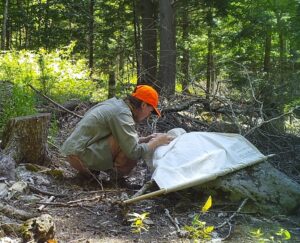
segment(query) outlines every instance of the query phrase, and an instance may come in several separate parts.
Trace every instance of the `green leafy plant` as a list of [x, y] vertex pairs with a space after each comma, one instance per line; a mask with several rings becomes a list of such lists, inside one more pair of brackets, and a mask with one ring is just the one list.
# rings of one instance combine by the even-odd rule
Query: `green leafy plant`
[[[200, 220], [200, 214], [196, 214], [193, 218], [191, 225], [186, 225], [184, 226], [184, 230], [188, 232], [189, 237], [193, 239], [194, 240], [203, 239], [207, 239], [205, 240], [211, 239], [211, 233], [213, 232], [214, 228], [214, 226], [206, 226], [206, 222]], [[206, 213], [210, 208], [212, 205], [212, 199], [210, 195], [209, 197], [204, 205], [201, 210], [202, 213]]]
[[268, 235], [270, 236], [265, 236], [266, 234], [262, 232], [262, 231], [260, 228], [250, 232], [253, 237], [260, 243], [273, 242], [280, 243], [285, 242], [291, 239], [291, 235], [289, 231], [285, 229], [281, 228], [276, 232], [275, 231], [275, 236], [272, 234]]
[[132, 231], [134, 233], [142, 233], [143, 229], [145, 231], [147, 231], [149, 227], [146, 223], [145, 225], [145, 220], [149, 218], [149, 214], [150, 213], [146, 212], [141, 214], [135, 213], [131, 213], [127, 215], [131, 217], [128, 221], [133, 223], [131, 223]]
[[35, 95], [26, 87], [22, 85], [14, 85], [12, 89], [12, 91], [11, 95], [8, 100], [7, 98], [5, 101], [3, 105], [2, 113], [0, 119], [0, 127], [3, 127], [8, 121], [10, 119], [17, 116], [21, 116], [30, 115], [36, 113], [35, 105], [36, 103]]

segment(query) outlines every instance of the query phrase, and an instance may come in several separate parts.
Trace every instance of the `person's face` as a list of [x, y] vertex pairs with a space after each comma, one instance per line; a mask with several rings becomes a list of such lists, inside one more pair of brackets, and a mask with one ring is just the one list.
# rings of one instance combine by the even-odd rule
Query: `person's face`
[[147, 104], [143, 102], [141, 105], [141, 108], [137, 110], [136, 114], [136, 118], [137, 122], [140, 122], [144, 120], [150, 116], [153, 111], [154, 110], [152, 106]]

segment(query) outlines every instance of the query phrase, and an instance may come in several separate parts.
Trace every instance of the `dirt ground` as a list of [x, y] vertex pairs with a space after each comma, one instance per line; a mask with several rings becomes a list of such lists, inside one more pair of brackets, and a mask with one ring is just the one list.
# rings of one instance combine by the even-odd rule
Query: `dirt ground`
[[[51, 163], [46, 167], [33, 168], [27, 165], [18, 165], [17, 172], [19, 180], [25, 181], [32, 186], [10, 198], [7, 202], [16, 208], [24, 210], [29, 213], [40, 215], [47, 214], [51, 215], [55, 225], [54, 234], [54, 241], [49, 242], [130, 242], [191, 242], [191, 238], [184, 229], [185, 224], [191, 226], [195, 216], [199, 215], [199, 221], [205, 222], [207, 226], [215, 226], [210, 239], [198, 239], [193, 242], [219, 242], [223, 241], [232, 242], [300, 242], [300, 210], [293, 215], [273, 215], [267, 217], [257, 213], [249, 212], [243, 208], [238, 212], [242, 202], [236, 203], [231, 203], [226, 199], [226, 195], [213, 195], [213, 205], [206, 214], [200, 212], [209, 195], [204, 192], [193, 189], [186, 190], [144, 200], [124, 206], [121, 202], [135, 194], [150, 177], [145, 165], [141, 162], [125, 181], [107, 181], [103, 176], [89, 179], [81, 177], [73, 170], [59, 153], [55, 146], [50, 146]], [[128, 221], [130, 213], [149, 213], [148, 218], [144, 222], [147, 229], [137, 233], [133, 232], [132, 222]], [[73, 119], [67, 121], [68, 126], [62, 126], [56, 141], [59, 145], [66, 137], [77, 122]], [[14, 231], [0, 235], [0, 242], [19, 242], [20, 234]], [[291, 235], [291, 239], [287, 240], [276, 234], [282, 229], [287, 230]], [[45, 203], [52, 196], [52, 200]], [[20, 225], [23, 221], [17, 220]], [[40, 210], [41, 205], [46, 206]]]
[[[206, 214], [201, 213], [201, 209], [207, 199], [207, 195], [194, 189], [173, 193], [141, 201], [125, 206], [119, 203], [125, 199], [131, 197], [144, 183], [149, 176], [142, 162], [126, 180], [127, 184], [123, 182], [97, 181], [93, 179], [85, 179], [80, 176], [57, 154], [50, 167], [32, 170], [30, 166], [22, 165], [18, 167], [18, 177], [25, 181], [34, 181], [34, 187], [25, 193], [14, 196], [10, 201], [17, 208], [22, 209], [28, 212], [41, 214], [45, 213], [51, 215], [55, 224], [54, 239], [58, 242], [179, 242], [190, 242], [189, 236], [183, 230], [184, 225], [191, 225], [192, 221], [196, 214], [200, 215], [200, 219], [208, 226], [212, 225], [217, 228], [212, 233], [212, 240], [203, 240], [198, 242], [221, 242], [223, 238], [228, 242], [259, 242], [259, 239], [269, 239], [273, 236], [277, 237], [276, 232], [283, 228], [289, 231], [292, 237], [288, 242], [300, 242], [300, 215], [290, 216], [277, 215], [267, 218], [261, 215], [248, 212], [242, 210], [231, 219], [241, 204], [231, 204], [225, 199], [213, 197], [213, 206]], [[128, 220], [128, 213], [136, 213], [141, 214], [145, 212], [149, 213], [149, 217], [146, 221], [147, 230], [140, 233], [132, 233], [133, 228]], [[258, 238], [254, 237], [252, 232], [260, 229], [265, 234]], [[43, 204], [53, 194], [55, 199], [50, 202]], [[24, 196], [36, 196], [40, 200], [36, 200]], [[10, 239], [17, 238], [17, 234], [11, 234]], [[42, 204], [46, 206], [43, 210], [39, 210]], [[3, 237], [0, 242], [14, 242], [12, 241], [5, 241]], [[38, 192], [33, 188], [38, 188]]]

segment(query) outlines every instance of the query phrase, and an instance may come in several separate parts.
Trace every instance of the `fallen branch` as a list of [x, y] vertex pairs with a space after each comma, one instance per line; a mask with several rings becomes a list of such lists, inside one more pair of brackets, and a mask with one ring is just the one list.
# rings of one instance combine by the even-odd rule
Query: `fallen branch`
[[176, 112], [182, 111], [187, 109], [191, 106], [197, 103], [207, 103], [207, 101], [206, 99], [198, 98], [197, 99], [189, 100], [185, 102], [178, 105], [167, 107], [162, 110], [163, 113]]
[[51, 202], [55, 200], [55, 198], [56, 197], [52, 196], [49, 198], [44, 202], [43, 201], [43, 205], [41, 205], [38, 209], [38, 211], [42, 211], [47, 205], [44, 203], [48, 203]]
[[131, 198], [135, 198], [142, 195], [149, 189], [154, 185], [154, 181], [153, 180], [149, 180], [151, 181], [146, 182], [140, 190], [134, 194]]
[[236, 211], [227, 219], [221, 224], [215, 227], [215, 229], [218, 229], [226, 225], [227, 223], [229, 227], [229, 230], [227, 234], [223, 239], [222, 237], [222, 241], [223, 241], [229, 238], [231, 234], [232, 228], [231, 220], [239, 213], [244, 206], [248, 200], [248, 198], [244, 199], [243, 201], [237, 210], [238, 211]]
[[178, 234], [179, 233], [181, 232], [181, 229], [180, 229], [178, 221], [174, 219], [173, 218], [170, 214], [168, 209], [165, 209], [165, 213], [166, 215], [170, 220], [176, 228]]
[[226, 225], [227, 224], [229, 224], [232, 219], [239, 213], [244, 206], [248, 200], [248, 198], [244, 199], [243, 201], [237, 210], [238, 211], [236, 211], [227, 219], [221, 224], [215, 227], [215, 229], [218, 229]]
[[32, 218], [37, 216], [34, 214], [32, 214], [23, 210], [18, 209], [9, 205], [5, 205], [0, 202], [0, 212], [1, 212], [7, 216], [14, 218], [16, 218], [22, 220], [26, 220]]
[[67, 109], [61, 105], [54, 101], [50, 98], [45, 95], [36, 89], [30, 84], [28, 84], [28, 86], [41, 96], [47, 100], [61, 109], [79, 118], [83, 118], [84, 117], [77, 114], [76, 113], [71, 111]]
[[30, 185], [28, 185], [31, 191], [37, 193], [38, 193], [49, 196], [60, 197], [64, 197], [67, 195], [63, 194], [58, 194], [51, 192], [42, 190], [35, 187], [29, 184]]
[[85, 198], [71, 201], [65, 202], [67, 203], [59, 202], [53, 202], [49, 201], [43, 202], [37, 202], [37, 204], [49, 205], [65, 207], [75, 207], [77, 206], [82, 207], [81, 203], [84, 202], [89, 202], [99, 200], [104, 198], [104, 195], [99, 195], [101, 196], [96, 196], [92, 198]]
[[285, 116], [293, 114], [293, 112], [286, 112], [288, 113], [281, 114], [281, 115], [270, 119], [266, 121], [261, 122], [261, 123], [256, 126], [252, 128], [245, 134], [244, 133], [244, 137], [245, 137], [250, 134], [255, 130], [262, 126], [263, 125], [279, 119]]

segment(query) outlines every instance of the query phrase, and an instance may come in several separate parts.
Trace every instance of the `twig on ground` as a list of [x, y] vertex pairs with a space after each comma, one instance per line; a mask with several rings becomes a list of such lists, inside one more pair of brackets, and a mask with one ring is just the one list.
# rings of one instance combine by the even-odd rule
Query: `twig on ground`
[[97, 200], [102, 199], [103, 199], [103, 195], [99, 195], [101, 196], [97, 196], [90, 198], [84, 198], [76, 200], [66, 202], [68, 203], [66, 204], [75, 204], [83, 202], [88, 202]]
[[51, 202], [55, 200], [55, 196], [50, 196], [50, 198], [49, 198], [44, 202], [43, 203], [38, 209], [38, 211], [42, 211], [47, 205], [46, 203], [47, 203]]
[[87, 202], [98, 201], [104, 198], [104, 195], [99, 195], [101, 196], [97, 196], [90, 198], [85, 198], [71, 201], [65, 202], [67, 203], [59, 202], [37, 202], [37, 204], [41, 204], [57, 206], [66, 207], [75, 207], [77, 206], [82, 207], [82, 202]]
[[59, 197], [64, 197], [68, 195], [63, 194], [58, 194], [51, 192], [42, 190], [35, 187], [29, 184], [30, 185], [28, 185], [31, 191], [37, 193], [39, 193], [45, 195]]
[[151, 181], [146, 182], [139, 191], [138, 191], [130, 198], [134, 198], [144, 194], [144, 193], [154, 185], [154, 181], [153, 180], [149, 180]]
[[173, 218], [170, 214], [169, 210], [167, 209], [165, 209], [165, 213], [166, 215], [172, 223], [176, 228], [176, 230], [179, 235], [183, 235], [184, 232], [180, 229], [178, 220], [175, 218], [174, 220]]
[[50, 144], [50, 145], [58, 150], [59, 150], [59, 147], [53, 143], [51, 141], [47, 140], [47, 143]]
[[232, 219], [239, 213], [244, 206], [248, 200], [248, 198], [244, 199], [243, 201], [237, 210], [238, 211], [236, 211], [227, 219], [221, 224], [215, 227], [215, 229], [218, 229], [226, 225], [227, 224], [229, 224]]

